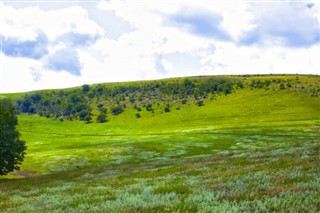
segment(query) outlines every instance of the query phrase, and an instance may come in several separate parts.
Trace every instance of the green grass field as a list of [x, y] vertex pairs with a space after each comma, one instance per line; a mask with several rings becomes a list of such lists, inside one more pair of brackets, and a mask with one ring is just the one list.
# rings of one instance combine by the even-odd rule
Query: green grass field
[[[0, 212], [320, 212], [320, 97], [311, 96], [311, 88], [320, 88], [320, 78], [316, 76], [299, 76], [304, 83], [304, 90], [272, 90], [243, 88], [227, 96], [222, 95], [204, 100], [204, 107], [190, 103], [174, 108], [168, 114], [156, 108], [153, 114], [145, 110], [140, 111], [141, 118], [135, 118], [136, 110], [128, 109], [118, 116], [108, 116], [108, 122], [86, 124], [80, 121], [61, 121], [32, 115], [22, 114], [18, 115], [21, 138], [27, 142], [28, 150], [20, 171], [16, 171], [0, 179]], [[270, 76], [250, 77], [262, 80]], [[277, 78], [295, 78], [295, 76], [277, 76]], [[7, 95], [17, 99], [19, 94]]]

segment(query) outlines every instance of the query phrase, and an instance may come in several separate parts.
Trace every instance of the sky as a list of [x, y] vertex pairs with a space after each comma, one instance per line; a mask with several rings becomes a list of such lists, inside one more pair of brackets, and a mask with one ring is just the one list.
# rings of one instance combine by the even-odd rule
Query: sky
[[0, 0], [0, 34], [1, 38], [0, 61], [0, 93], [21, 92], [33, 90], [70, 87], [96, 83], [159, 79], [175, 77], [207, 75], [268, 74], [309, 74], [320, 75], [320, 1], [223, 1], [152, 0], [64, 1], [56, 1]]

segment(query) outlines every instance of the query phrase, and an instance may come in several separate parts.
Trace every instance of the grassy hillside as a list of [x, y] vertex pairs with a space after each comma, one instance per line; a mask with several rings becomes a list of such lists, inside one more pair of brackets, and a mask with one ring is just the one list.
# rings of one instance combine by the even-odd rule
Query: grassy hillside
[[[205, 77], [181, 78], [153, 81], [102, 84], [94, 85], [83, 85], [82, 87], [59, 90], [38, 91], [24, 94], [11, 94], [10, 96], [16, 100], [17, 110], [22, 113], [37, 114], [44, 117], [62, 120], [80, 120], [90, 123], [95, 121], [102, 123], [108, 121], [110, 117], [116, 116], [131, 109], [137, 110], [129, 118], [140, 118], [143, 110], [147, 111], [149, 115], [155, 116], [159, 112], [163, 112], [167, 113], [173, 110], [178, 110], [184, 105], [193, 105], [202, 106], [206, 100], [212, 101], [244, 89], [272, 91], [272, 93], [276, 93], [280, 91], [291, 91], [297, 94], [301, 93], [308, 94], [312, 97], [318, 97], [320, 94], [320, 87], [318, 84], [317, 77], [305, 76], [249, 76], [224, 76], [212, 77], [209, 76]], [[242, 97], [238, 96], [240, 103]]]
[[[265, 212], [280, 211], [319, 212], [320, 174], [320, 78], [316, 76], [293, 76], [228, 76], [187, 78], [195, 85], [193, 89], [182, 87], [186, 79], [174, 79], [157, 81], [116, 84], [90, 85], [90, 92], [102, 87], [105, 92], [114, 87], [122, 91], [113, 96], [106, 92], [89, 98], [82, 87], [66, 90], [37, 92], [11, 95], [14, 100], [25, 100], [36, 94], [41, 94], [41, 101], [30, 103], [35, 110], [28, 114], [24, 113], [19, 114], [19, 130], [28, 147], [27, 154], [21, 170], [0, 179], [0, 212], [74, 212], [207, 212], [224, 211], [229, 212], [250, 211]], [[51, 112], [42, 107], [44, 99], [52, 94], [60, 94], [61, 103], [68, 100], [67, 95], [76, 91], [91, 110], [92, 123], [81, 122], [77, 113], [67, 117], [62, 113], [57, 116], [40, 116], [41, 112]], [[232, 86], [230, 91], [210, 89], [205, 92], [197, 90], [208, 82], [221, 82], [225, 83], [230, 81]], [[95, 119], [102, 107], [107, 109], [106, 116], [107, 122], [97, 123]], [[123, 112], [113, 116], [112, 109], [115, 105], [123, 107]], [[140, 85], [132, 92], [132, 85]], [[148, 104], [152, 104], [152, 111], [147, 108]], [[138, 88], [152, 88], [145, 91]], [[171, 110], [166, 112], [167, 104]], [[132, 102], [132, 95], [137, 98]]]

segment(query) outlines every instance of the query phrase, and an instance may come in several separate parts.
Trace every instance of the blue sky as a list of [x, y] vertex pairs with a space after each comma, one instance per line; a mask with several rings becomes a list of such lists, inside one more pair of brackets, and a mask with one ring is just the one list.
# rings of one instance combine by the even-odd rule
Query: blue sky
[[0, 63], [0, 93], [26, 91], [51, 88], [61, 88], [93, 83], [155, 79], [185, 76], [210, 75], [290, 73], [311, 74], [320, 74], [320, 5], [318, 1], [186, 1], [133, 1], [42, 1], [0, 1], [0, 32], [1, 40]]

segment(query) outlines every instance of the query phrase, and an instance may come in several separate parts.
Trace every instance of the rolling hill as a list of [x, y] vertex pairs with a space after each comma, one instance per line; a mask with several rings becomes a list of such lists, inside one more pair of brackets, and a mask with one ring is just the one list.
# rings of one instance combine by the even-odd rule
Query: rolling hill
[[18, 128], [28, 147], [27, 155], [20, 171], [16, 171], [0, 179], [0, 212], [214, 212], [218, 211], [227, 212], [318, 212], [320, 208], [320, 201], [318, 197], [320, 190], [320, 77], [308, 75], [260, 75], [252, 76], [209, 76], [167, 79], [162, 80], [89, 85], [73, 88], [0, 95], [11, 99], [16, 103], [19, 122]]

